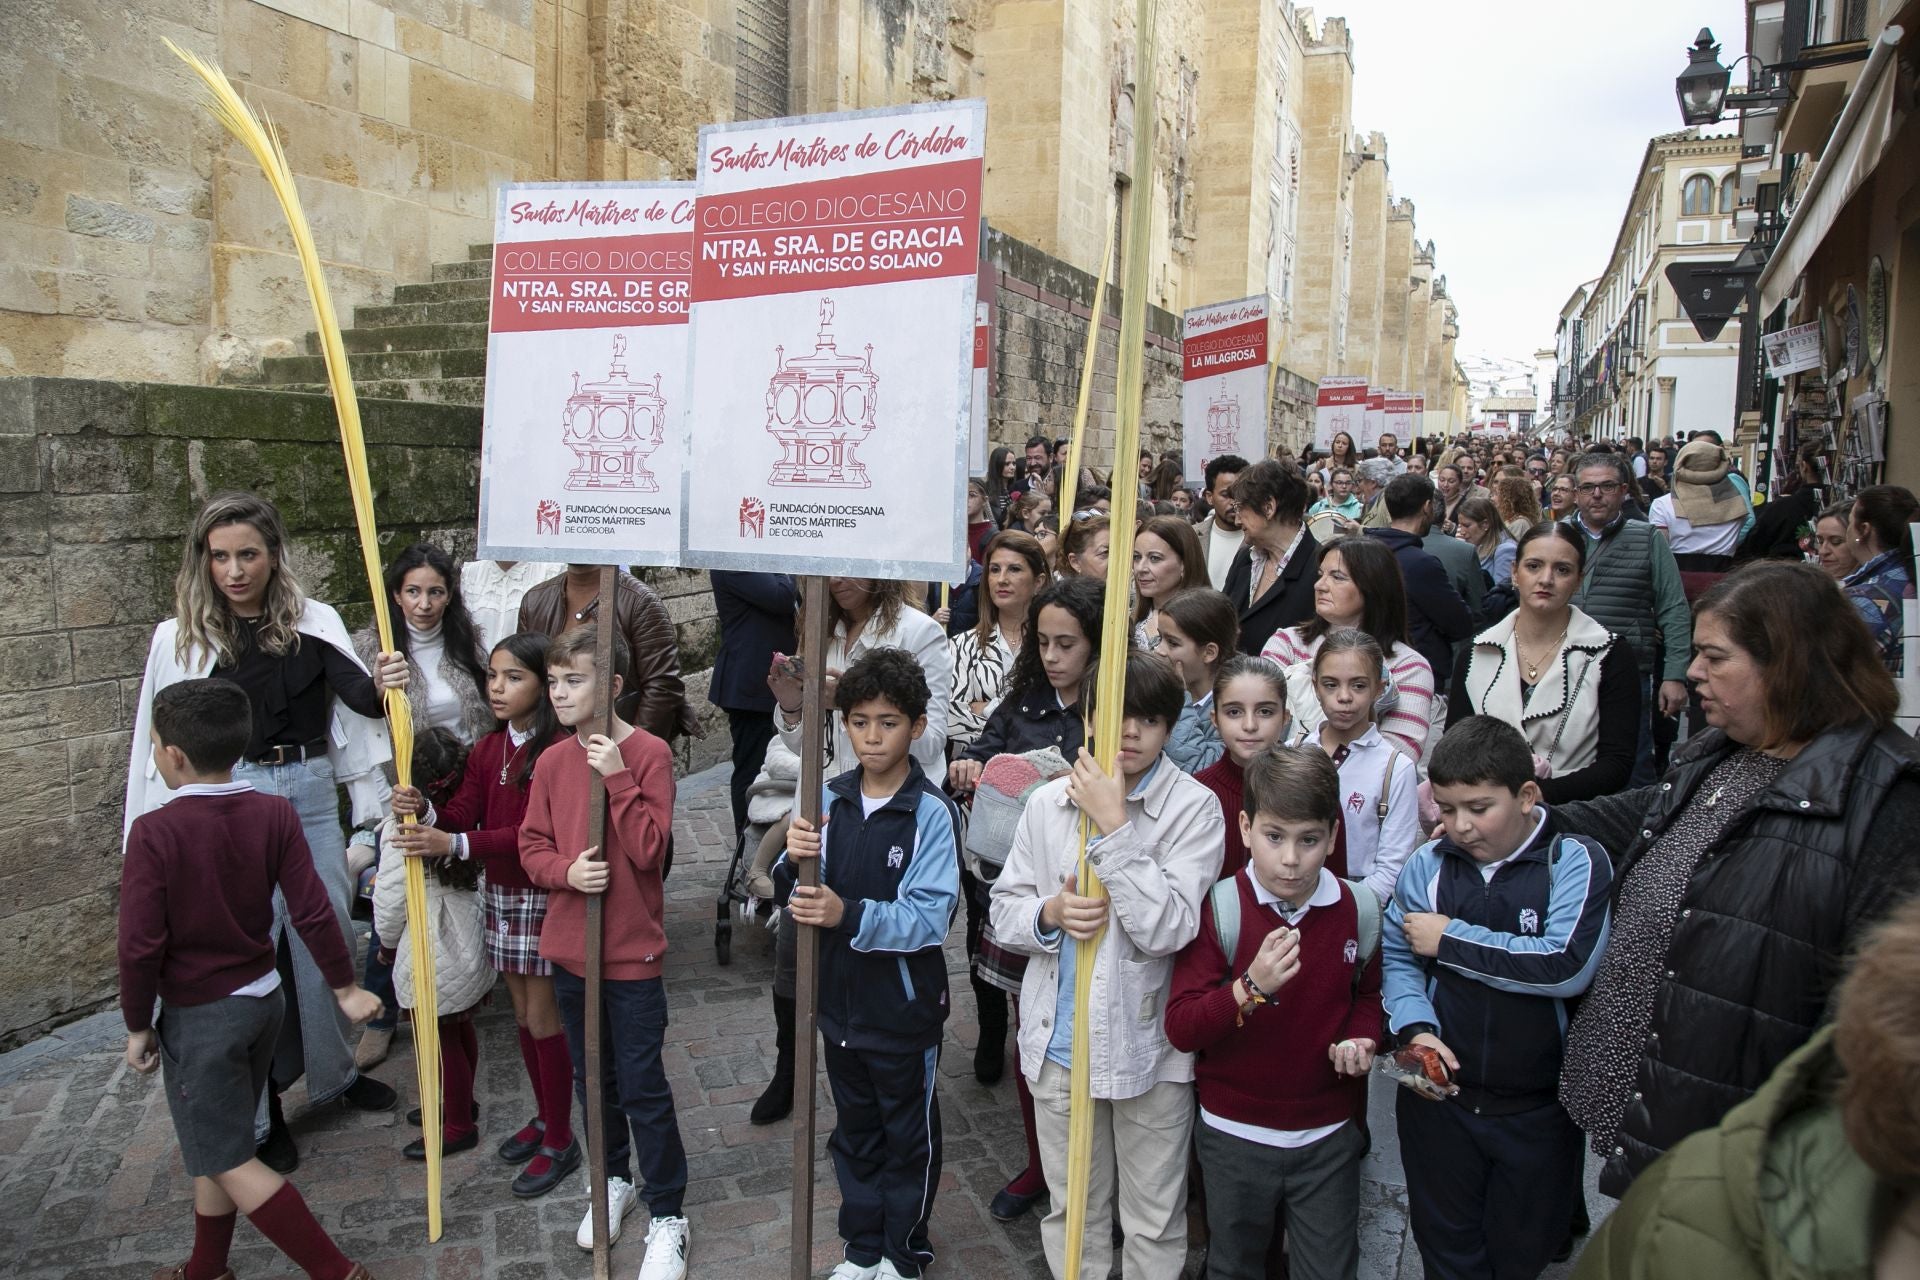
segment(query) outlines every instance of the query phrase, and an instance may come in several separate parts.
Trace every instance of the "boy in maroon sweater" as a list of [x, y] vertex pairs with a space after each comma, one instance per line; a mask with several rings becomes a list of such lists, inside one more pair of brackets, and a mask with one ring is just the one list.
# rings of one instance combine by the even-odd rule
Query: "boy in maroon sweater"
[[[127, 1064], [142, 1075], [163, 1067], [169, 1108], [194, 1190], [195, 1242], [188, 1262], [157, 1273], [156, 1280], [233, 1280], [226, 1261], [238, 1211], [315, 1280], [371, 1280], [364, 1267], [347, 1259], [319, 1225], [293, 1186], [255, 1157], [253, 1117], [267, 1079], [284, 1007], [275, 960], [273, 891], [283, 892], [290, 921], [323, 971], [343, 1012], [356, 1023], [377, 1015], [380, 1001], [356, 985], [349, 954], [292, 804], [230, 778], [253, 730], [249, 700], [240, 686], [224, 680], [194, 679], [173, 684], [153, 696], [154, 761], [173, 798], [131, 824], [123, 867], [118, 952]], [[163, 1004], [156, 1031], [156, 996]]]
[[1278, 1209], [1288, 1238], [1291, 1272], [1298, 1280], [1349, 1279], [1357, 1274], [1359, 1164], [1366, 1142], [1356, 1119], [1364, 1112], [1366, 1082], [1383, 1020], [1378, 947], [1361, 941], [1363, 927], [1353, 888], [1324, 869], [1341, 813], [1338, 774], [1329, 757], [1317, 750], [1279, 747], [1254, 757], [1246, 767], [1240, 826], [1251, 860], [1232, 880], [1239, 907], [1231, 958], [1224, 954], [1212, 894], [1203, 908], [1199, 933], [1176, 959], [1164, 1026], [1174, 1047], [1196, 1054], [1196, 1089], [1201, 1110], [1194, 1136], [1206, 1187], [1210, 1276], [1262, 1278]]
[[[663, 923], [662, 874], [676, 790], [666, 742], [613, 716], [610, 736], [588, 732], [598, 707], [592, 628], [582, 627], [562, 634], [547, 651], [549, 693], [558, 721], [574, 735], [550, 745], [537, 762], [518, 847], [523, 868], [536, 885], [551, 891], [541, 937], [541, 954], [552, 963], [555, 993], [571, 1052], [577, 1094], [585, 1107], [585, 926], [587, 897], [603, 895], [601, 1058], [604, 1078], [592, 1084], [601, 1091], [608, 1121], [606, 1162], [610, 1237], [617, 1240], [624, 1216], [644, 1197], [652, 1217], [639, 1280], [681, 1280], [686, 1268], [688, 1224], [682, 1213], [688, 1170], [673, 1097], [660, 1057], [668, 1018], [662, 970], [667, 944]], [[591, 771], [603, 776], [608, 807], [604, 858], [598, 846], [588, 847]], [[615, 631], [611, 671], [626, 670], [625, 641]], [[576, 1233], [576, 1244], [592, 1249], [591, 1209]], [[631, 1178], [637, 1156], [645, 1195], [637, 1196]], [[623, 682], [615, 673], [610, 697], [617, 701]]]

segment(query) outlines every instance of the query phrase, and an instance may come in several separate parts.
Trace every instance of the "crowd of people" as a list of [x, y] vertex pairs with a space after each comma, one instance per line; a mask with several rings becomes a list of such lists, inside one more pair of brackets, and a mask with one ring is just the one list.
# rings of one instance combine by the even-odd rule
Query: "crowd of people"
[[[820, 930], [818, 1021], [833, 1100], [843, 1280], [922, 1275], [942, 1154], [936, 1066], [954, 1004], [941, 947], [962, 919], [980, 1084], [1011, 1082], [1027, 1156], [990, 1205], [1002, 1222], [1036, 1212], [1051, 1272], [1067, 1269], [1069, 1072], [1084, 1054], [1095, 1108], [1081, 1274], [1174, 1278], [1200, 1243], [1209, 1277], [1355, 1276], [1370, 1073], [1392, 1075], [1412, 1230], [1429, 1277], [1530, 1277], [1579, 1246], [1586, 1156], [1624, 1207], [1586, 1250], [1592, 1274], [1676, 1275], [1692, 1256], [1659, 1229], [1698, 1214], [1726, 1275], [1759, 1274], [1775, 1229], [1806, 1248], [1793, 1221], [1732, 1228], [1755, 1171], [1721, 1172], [1715, 1149], [1800, 1140], [1864, 1202], [1819, 1239], [1868, 1259], [1912, 1255], [1914, 1151], [1874, 1135], [1915, 1132], [1918, 1022], [1862, 1006], [1920, 970], [1920, 870], [1902, 843], [1920, 808], [1920, 748], [1893, 723], [1911, 584], [1913, 494], [1879, 485], [1829, 505], [1814, 454], [1760, 507], [1714, 432], [1565, 450], [1477, 440], [1404, 453], [1394, 437], [1281, 459], [1216, 458], [1189, 480], [1175, 455], [1142, 455], [1134, 478], [1082, 470], [1062, 511], [1064, 440], [996, 450], [968, 493], [969, 574], [950, 585], [829, 578], [826, 741], [804, 739], [797, 586], [786, 574], [714, 571], [720, 642], [707, 698], [725, 713], [748, 906], [777, 923], [770, 1015], [777, 1057], [751, 1120], [771, 1125], [793, 1108], [797, 928]], [[691, 1254], [686, 1157], [661, 1052], [670, 1003], [662, 885], [672, 866], [673, 739], [697, 730], [667, 609], [639, 578], [617, 575], [611, 689], [597, 690], [590, 623], [602, 606], [596, 565], [456, 564], [437, 546], [405, 547], [387, 568], [394, 649], [304, 594], [271, 502], [217, 494], [188, 533], [172, 617], [153, 634], [129, 771], [120, 968], [132, 1066], [160, 1070], [194, 1191], [196, 1240], [181, 1280], [221, 1280], [238, 1212], [318, 1280], [367, 1275], [335, 1247], [287, 1180], [300, 1156], [279, 1097], [304, 1075], [309, 1100], [385, 1110], [397, 1095], [373, 1077], [417, 991], [407, 928], [432, 928], [446, 1154], [479, 1145], [473, 1009], [504, 974], [527, 1078], [525, 1124], [497, 1141], [515, 1197], [549, 1196], [585, 1163], [572, 1106], [596, 1088], [605, 1102], [610, 1232], [644, 1203], [650, 1219], [641, 1280], [678, 1280]], [[1132, 557], [1120, 705], [1096, 699], [1111, 555]], [[585, 915], [604, 901], [602, 1080], [585, 1079]], [[416, 724], [411, 786], [395, 788], [381, 702], [402, 689]], [[799, 818], [799, 757], [825, 751], [821, 824]], [[610, 802], [603, 841], [588, 848], [588, 791], [597, 772]], [[408, 920], [406, 859], [426, 865], [429, 912]], [[1111, 773], [1086, 750], [1102, 717], [1120, 721]], [[349, 946], [356, 898], [371, 905], [371, 937], [357, 974]], [[1112, 527], [1112, 484], [1139, 485], [1136, 526]], [[1818, 1130], [1782, 1138], [1783, 1107], [1820, 1105]], [[613, 732], [591, 731], [601, 696], [614, 703]], [[1863, 1062], [1885, 1079], [1845, 1087]]]

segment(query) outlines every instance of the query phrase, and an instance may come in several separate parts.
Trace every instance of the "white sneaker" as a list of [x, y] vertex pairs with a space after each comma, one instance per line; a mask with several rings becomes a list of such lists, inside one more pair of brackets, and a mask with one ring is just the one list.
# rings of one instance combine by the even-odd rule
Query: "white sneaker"
[[637, 1280], [683, 1280], [687, 1269], [686, 1261], [688, 1249], [689, 1223], [685, 1217], [658, 1217], [651, 1220], [646, 1239], [646, 1251]]
[[877, 1268], [875, 1280], [909, 1280], [897, 1268], [890, 1259], [883, 1259]]
[[875, 1280], [881, 1271], [878, 1264], [863, 1267], [848, 1260], [842, 1260], [828, 1275], [826, 1280]]
[[[638, 1203], [637, 1192], [631, 1183], [619, 1177], [608, 1177], [608, 1205], [609, 1247], [619, 1240], [624, 1219]], [[576, 1243], [581, 1250], [591, 1251], [593, 1247], [593, 1228], [592, 1207], [590, 1203], [576, 1233]]]

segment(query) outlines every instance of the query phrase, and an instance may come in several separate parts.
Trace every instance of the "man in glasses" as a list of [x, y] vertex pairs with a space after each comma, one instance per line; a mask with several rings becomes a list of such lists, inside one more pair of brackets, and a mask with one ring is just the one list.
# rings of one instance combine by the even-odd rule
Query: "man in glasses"
[[1585, 572], [1572, 604], [1630, 643], [1639, 666], [1643, 703], [1631, 786], [1645, 786], [1655, 782], [1650, 709], [1665, 717], [1677, 714], [1687, 703], [1685, 676], [1691, 650], [1691, 616], [1674, 556], [1667, 542], [1644, 520], [1624, 512], [1632, 475], [1620, 455], [1587, 453], [1574, 460], [1575, 513], [1569, 520], [1588, 540]]

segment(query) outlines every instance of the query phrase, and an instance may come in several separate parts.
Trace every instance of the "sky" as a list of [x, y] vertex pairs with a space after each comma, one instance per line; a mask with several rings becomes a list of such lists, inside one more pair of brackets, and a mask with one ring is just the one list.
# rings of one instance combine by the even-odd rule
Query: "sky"
[[1560, 307], [1576, 287], [1604, 270], [1649, 138], [1683, 128], [1673, 88], [1700, 26], [1712, 27], [1727, 66], [1744, 50], [1745, 4], [1740, 0], [1620, 0], [1598, 6], [1538, 0], [1474, 0], [1448, 5], [1426, 0], [1320, 0], [1316, 14], [1345, 16], [1355, 47], [1354, 123], [1357, 131], [1385, 133], [1393, 193], [1416, 203], [1416, 236], [1436, 243], [1436, 263], [1461, 314], [1460, 351], [1523, 359], [1552, 344]]

